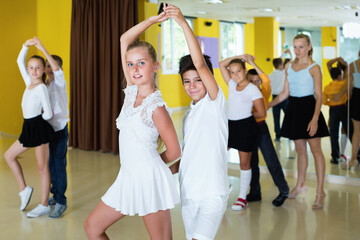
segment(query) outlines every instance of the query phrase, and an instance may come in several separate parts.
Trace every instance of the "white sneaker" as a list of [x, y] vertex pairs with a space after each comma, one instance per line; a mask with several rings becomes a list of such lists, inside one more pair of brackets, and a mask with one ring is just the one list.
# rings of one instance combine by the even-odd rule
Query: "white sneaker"
[[21, 203], [20, 210], [23, 211], [29, 203], [30, 201], [31, 195], [32, 197], [33, 188], [28, 186], [26, 186], [24, 190], [19, 193], [19, 195], [21, 199]]
[[50, 206], [44, 206], [41, 204], [38, 205], [38, 206], [26, 214], [28, 216], [26, 217], [33, 218], [38, 217], [43, 215], [51, 213], [50, 212]]

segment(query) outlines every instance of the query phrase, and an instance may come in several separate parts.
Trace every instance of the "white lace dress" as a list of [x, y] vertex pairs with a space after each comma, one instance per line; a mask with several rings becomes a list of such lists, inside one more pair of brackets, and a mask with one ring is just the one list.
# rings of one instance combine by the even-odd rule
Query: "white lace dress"
[[117, 127], [120, 131], [119, 136], [119, 141], [120, 159], [121, 167], [117, 178], [113, 184], [102, 198], [104, 203], [125, 215], [137, 215], [142, 216], [162, 210], [173, 208], [179, 202], [179, 198], [173, 177], [170, 170], [163, 161], [157, 151], [157, 141], [159, 134], [152, 118], [153, 111], [160, 106], [166, 106], [159, 89], [145, 98], [140, 106], [134, 108], [134, 105], [138, 89], [136, 85], [128, 86], [124, 91], [125, 95], [124, 104], [119, 116], [116, 121]]

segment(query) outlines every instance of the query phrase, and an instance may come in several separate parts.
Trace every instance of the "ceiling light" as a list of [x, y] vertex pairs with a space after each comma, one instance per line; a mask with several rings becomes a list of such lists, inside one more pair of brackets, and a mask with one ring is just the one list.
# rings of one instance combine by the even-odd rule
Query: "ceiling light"
[[221, 4], [224, 2], [221, 0], [203, 0], [207, 3], [216, 4]]
[[201, 15], [206, 15], [208, 13], [205, 11], [198, 11], [197, 13]]

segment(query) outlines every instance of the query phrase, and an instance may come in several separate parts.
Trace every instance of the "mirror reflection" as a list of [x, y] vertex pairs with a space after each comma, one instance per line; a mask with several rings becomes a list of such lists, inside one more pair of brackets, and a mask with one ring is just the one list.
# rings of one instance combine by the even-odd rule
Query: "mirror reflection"
[[[335, 101], [329, 104], [324, 101], [321, 108], [330, 136], [322, 138], [321, 145], [326, 163], [325, 174], [329, 176], [334, 175], [359, 178], [360, 174], [354, 167], [358, 165], [359, 137], [359, 129], [358, 122], [352, 118], [351, 111], [355, 115], [358, 107], [356, 70], [360, 67], [352, 62], [359, 61], [359, 50], [360, 42], [359, 37], [347, 34], [355, 32], [343, 27], [344, 23], [357, 20], [356, 13], [356, 6], [352, 7], [348, 1], [329, 1], [325, 10], [322, 4], [306, 1], [302, 4], [295, 3], [291, 6], [287, 6], [276, 1], [258, 1], [250, 3], [242, 1], [166, 1], [181, 8], [189, 23], [197, 36], [203, 51], [207, 54], [211, 53], [215, 78], [227, 97], [228, 87], [224, 82], [219, 67], [219, 61], [238, 55], [246, 53], [255, 56], [257, 64], [268, 76], [275, 71], [272, 59], [279, 58], [284, 62], [289, 60], [293, 62], [295, 58], [293, 38], [298, 34], [308, 35], [311, 40], [312, 52], [312, 60], [318, 64], [321, 70], [323, 94], [327, 94], [326, 87], [331, 88], [336, 85]], [[293, 174], [297, 169], [297, 153], [294, 141], [280, 136], [280, 131], [284, 116], [285, 106], [278, 107], [267, 110], [266, 121], [273, 144], [282, 167], [289, 174]], [[159, 79], [160, 83], [172, 77], [176, 73], [178, 57], [188, 53], [184, 39], [176, 35], [179, 28], [173, 22], [169, 21], [162, 25], [162, 69], [162, 73]], [[168, 101], [169, 106], [178, 110], [176, 114], [181, 118], [181, 112], [185, 111], [191, 102], [179, 89], [179, 93]], [[229, 166], [233, 169], [238, 169], [239, 159], [238, 151], [231, 149], [229, 153]], [[315, 176], [316, 169], [310, 147], [307, 143], [307, 151], [309, 158], [307, 172]], [[261, 150], [259, 156], [260, 171], [268, 172]], [[271, 84], [272, 90], [270, 101], [280, 93], [275, 84]], [[341, 80], [334, 79], [330, 72], [337, 72]], [[341, 109], [341, 120], [338, 120], [338, 109]], [[354, 96], [352, 105], [354, 110], [350, 111], [351, 106], [350, 99]], [[254, 68], [247, 63], [247, 69]], [[318, 12], [313, 15], [309, 10]], [[352, 144], [354, 131], [355, 142]], [[330, 96], [334, 94], [330, 88]]]

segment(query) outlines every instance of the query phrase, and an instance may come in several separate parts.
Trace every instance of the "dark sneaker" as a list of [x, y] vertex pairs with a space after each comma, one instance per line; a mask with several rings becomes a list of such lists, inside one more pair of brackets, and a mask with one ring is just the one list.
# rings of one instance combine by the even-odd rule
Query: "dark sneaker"
[[261, 199], [261, 195], [255, 194], [248, 194], [246, 198], [247, 202], [252, 202], [261, 201], [262, 197]]
[[56, 204], [56, 201], [54, 197], [52, 196], [53, 197], [49, 198], [48, 203], [48, 205], [53, 206]]
[[62, 216], [66, 210], [67, 209], [67, 205], [64, 205], [57, 203], [56, 202], [55, 207], [53, 207], [49, 215], [49, 218], [58, 218]]
[[283, 193], [281, 193], [274, 199], [272, 203], [274, 206], [278, 207], [282, 206], [285, 201], [288, 197], [289, 193], [287, 192]]
[[339, 164], [338, 159], [336, 159], [332, 158], [330, 161], [330, 163], [334, 164], [338, 164], [338, 162]]

